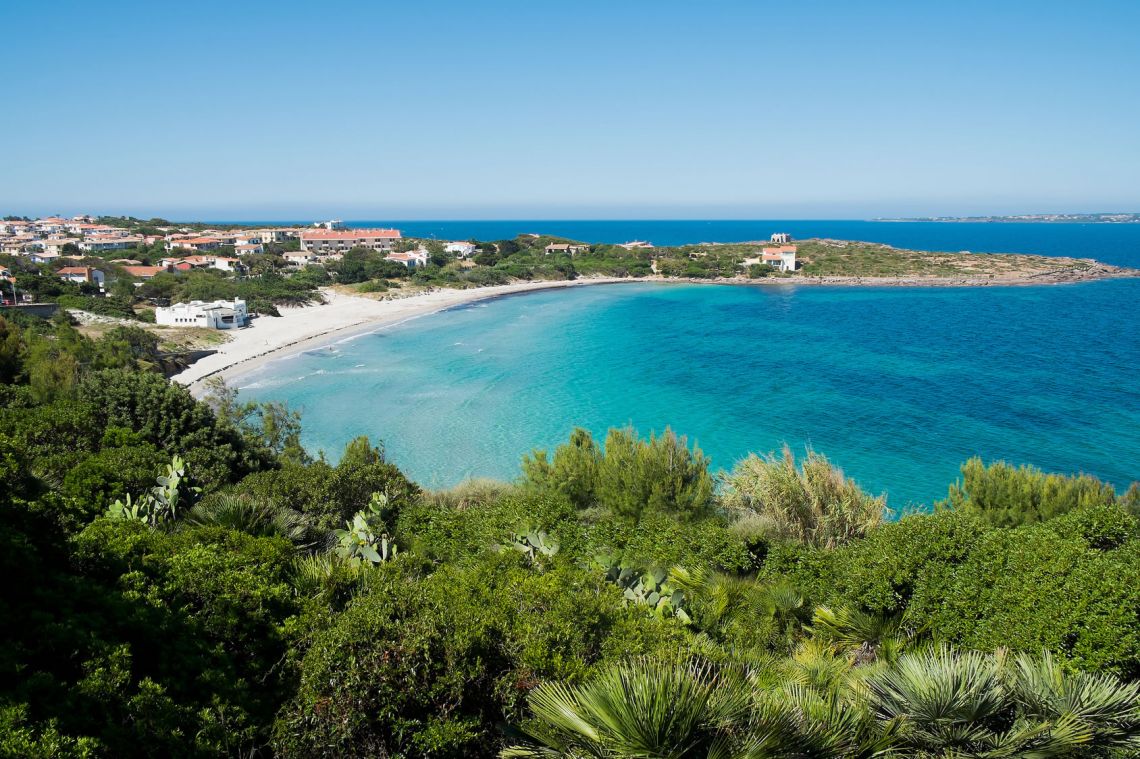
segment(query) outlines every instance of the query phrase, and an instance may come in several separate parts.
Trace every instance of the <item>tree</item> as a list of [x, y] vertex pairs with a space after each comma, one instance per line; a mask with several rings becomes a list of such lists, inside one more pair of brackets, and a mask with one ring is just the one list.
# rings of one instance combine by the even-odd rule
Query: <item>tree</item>
[[556, 449], [552, 463], [548, 462], [545, 451], [537, 451], [523, 461], [524, 483], [541, 491], [560, 493], [580, 508], [599, 505], [626, 519], [637, 522], [647, 513], [663, 513], [680, 519], [692, 519], [708, 515], [712, 506], [713, 484], [708, 471], [708, 461], [699, 448], [688, 449], [687, 438], [678, 436], [667, 428], [664, 434], [643, 441], [633, 429], [610, 429], [603, 450], [599, 450], [586, 430], [575, 430], [569, 443]]
[[1025, 465], [1016, 468], [1002, 461], [985, 466], [980, 458], [974, 457], [961, 466], [962, 480], [951, 486], [946, 504], [953, 508], [977, 514], [996, 526], [1011, 527], [1046, 520], [1082, 507], [1115, 503], [1116, 495], [1113, 487], [1090, 475], [1067, 476], [1045, 473], [1033, 467]]

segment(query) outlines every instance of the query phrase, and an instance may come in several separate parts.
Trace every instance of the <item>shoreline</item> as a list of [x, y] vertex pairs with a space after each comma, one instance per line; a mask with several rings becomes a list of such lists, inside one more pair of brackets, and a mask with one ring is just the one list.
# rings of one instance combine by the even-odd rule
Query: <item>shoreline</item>
[[230, 340], [218, 347], [217, 352], [201, 359], [169, 379], [187, 387], [197, 399], [205, 393], [205, 381], [216, 377], [227, 380], [250, 373], [276, 359], [326, 345], [337, 339], [344, 339], [401, 324], [410, 320], [477, 302], [518, 294], [570, 287], [628, 283], [640, 281], [632, 278], [598, 278], [592, 279], [524, 282], [462, 290], [438, 289], [398, 298], [380, 300], [340, 293], [327, 287], [319, 290], [327, 301], [323, 304], [281, 309], [281, 317], [260, 316], [249, 327], [230, 333]]
[[1004, 277], [976, 277], [905, 276], [887, 277], [843, 276], [702, 279], [663, 277], [606, 277], [514, 283], [461, 290], [436, 289], [403, 297], [379, 300], [342, 293], [328, 288], [321, 289], [325, 304], [281, 309], [282, 317], [261, 316], [249, 327], [231, 333], [231, 339], [216, 350], [169, 379], [186, 386], [197, 399], [205, 393], [205, 381], [217, 377], [227, 381], [252, 372], [284, 356], [327, 345], [337, 339], [344, 339], [395, 326], [410, 320], [485, 300], [546, 290], [599, 285], [644, 283], [748, 286], [947, 287], [1041, 286], [1140, 277], [1140, 271], [1100, 265], [1095, 270], [1067, 271]]

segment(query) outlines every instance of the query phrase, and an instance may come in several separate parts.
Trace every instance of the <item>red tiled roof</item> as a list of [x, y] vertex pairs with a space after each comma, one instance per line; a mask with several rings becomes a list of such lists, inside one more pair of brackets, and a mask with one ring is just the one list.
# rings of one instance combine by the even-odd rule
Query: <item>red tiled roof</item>
[[158, 266], [124, 266], [122, 269], [132, 276], [142, 278], [149, 278], [154, 276], [159, 273], [167, 271], [166, 267]]

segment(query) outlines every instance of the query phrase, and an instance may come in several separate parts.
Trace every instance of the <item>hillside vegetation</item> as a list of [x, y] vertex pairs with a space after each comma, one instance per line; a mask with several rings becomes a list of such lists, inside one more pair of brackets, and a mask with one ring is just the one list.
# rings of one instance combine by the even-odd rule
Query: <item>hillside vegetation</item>
[[378, 440], [354, 439], [333, 464], [299, 446], [300, 417], [278, 404], [244, 404], [222, 385], [203, 403], [163, 379], [152, 359], [153, 344], [127, 329], [90, 340], [60, 316], [53, 322], [0, 320], [0, 641], [0, 757], [269, 756], [480, 757], [923, 757], [1134, 756], [1140, 747], [1140, 486], [1123, 493], [1093, 478], [1046, 474], [1031, 468], [971, 460], [931, 512], [895, 515], [819, 453], [787, 451], [749, 457], [730, 473], [712, 473], [703, 454], [671, 430], [644, 438], [632, 429], [612, 429], [603, 441], [576, 430], [564, 446], [526, 454], [518, 482], [474, 481], [444, 492], [422, 490], [388, 461]]

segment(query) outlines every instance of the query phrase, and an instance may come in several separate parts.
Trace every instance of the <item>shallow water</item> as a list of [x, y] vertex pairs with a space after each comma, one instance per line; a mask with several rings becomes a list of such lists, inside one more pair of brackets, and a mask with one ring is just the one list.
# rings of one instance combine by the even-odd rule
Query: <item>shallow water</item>
[[718, 467], [729, 467], [749, 451], [769, 451], [786, 442], [799, 451], [807, 444], [826, 454], [868, 489], [887, 492], [893, 507], [941, 499], [961, 462], [972, 455], [1030, 464], [1054, 471], [1087, 471], [1123, 487], [1140, 476], [1140, 332], [1136, 322], [1140, 280], [1119, 280], [1058, 287], [950, 289], [771, 287], [629, 284], [547, 291], [474, 304], [276, 361], [239, 380], [245, 398], [283, 400], [303, 412], [304, 443], [336, 458], [345, 442], [361, 433], [384, 441], [389, 457], [424, 486], [448, 486], [470, 476], [514, 477], [523, 452], [562, 443], [575, 425], [603, 434], [609, 426], [632, 424], [644, 433], [669, 426], [697, 441]]

